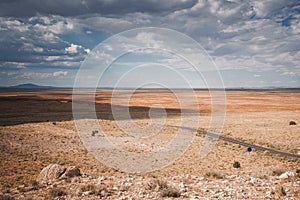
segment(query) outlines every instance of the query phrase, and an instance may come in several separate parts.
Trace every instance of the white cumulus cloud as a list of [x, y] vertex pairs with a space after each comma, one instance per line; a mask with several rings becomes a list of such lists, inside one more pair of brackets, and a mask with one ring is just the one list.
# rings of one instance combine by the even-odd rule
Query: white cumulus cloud
[[53, 72], [53, 76], [55, 77], [62, 76], [67, 76], [68, 72], [66, 71], [55, 71], [57, 72]]

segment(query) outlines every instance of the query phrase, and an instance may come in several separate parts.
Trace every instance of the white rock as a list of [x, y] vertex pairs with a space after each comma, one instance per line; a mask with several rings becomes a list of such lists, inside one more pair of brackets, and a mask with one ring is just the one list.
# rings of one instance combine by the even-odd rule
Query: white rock
[[186, 186], [182, 183], [182, 182], [178, 184], [180, 185], [177, 185], [181, 188], [184, 188]]
[[266, 198], [271, 199], [272, 198], [271, 193], [271, 191], [267, 191], [265, 197]]
[[284, 179], [295, 176], [295, 172], [291, 172], [289, 171], [287, 172], [286, 172], [280, 175], [279, 177], [280, 179]]
[[256, 180], [254, 177], [250, 177], [250, 181], [249, 182], [253, 184], [257, 181]]
[[202, 186], [204, 184], [202, 182], [198, 182], [197, 185], [198, 186]]

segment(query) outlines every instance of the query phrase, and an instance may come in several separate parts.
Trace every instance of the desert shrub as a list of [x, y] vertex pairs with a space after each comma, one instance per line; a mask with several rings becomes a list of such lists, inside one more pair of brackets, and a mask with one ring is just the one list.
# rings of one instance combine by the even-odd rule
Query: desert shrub
[[236, 168], [240, 168], [241, 166], [239, 162], [237, 161], [236, 160], [233, 164], [233, 167]]
[[176, 197], [174, 198], [180, 197], [180, 192], [176, 189], [172, 187], [168, 187], [170, 186], [167, 187], [163, 189], [162, 188], [161, 195], [163, 197]]
[[15, 200], [15, 198], [11, 196], [7, 195], [1, 195], [0, 198], [0, 200]]
[[52, 189], [50, 192], [51, 199], [52, 198], [54, 198], [64, 196], [68, 194], [64, 191], [60, 189]]
[[154, 181], [150, 181], [152, 182], [147, 183], [146, 188], [148, 190], [154, 190], [157, 186], [157, 185]]
[[169, 188], [168, 187], [167, 182], [163, 180], [158, 179], [157, 182], [156, 180], [158, 187], [159, 185], [159, 189]]
[[86, 185], [85, 185], [80, 188], [80, 192], [82, 193], [83, 192], [90, 192], [90, 194], [95, 195], [97, 195], [103, 197], [109, 196], [111, 194], [109, 190], [108, 190], [106, 186], [95, 187], [97, 186], [90, 184]]
[[216, 172], [208, 172], [204, 175], [207, 177], [211, 177], [219, 179], [222, 179], [223, 177], [223, 176]]
[[296, 177], [300, 178], [300, 169], [297, 169], [296, 172]]
[[95, 194], [96, 193], [96, 189], [95, 185], [89, 184], [87, 185], [85, 185], [80, 188], [80, 189], [81, 192], [85, 192], [89, 191], [92, 193], [90, 194]]
[[39, 186], [39, 182], [35, 180], [31, 180], [33, 181], [30, 181], [30, 184], [34, 187], [35, 187]]
[[284, 188], [282, 186], [280, 189], [280, 195], [282, 196], [286, 196], [286, 192]]
[[280, 169], [275, 169], [277, 170], [273, 170], [272, 175], [275, 176], [279, 176], [285, 172], [284, 170]]
[[30, 186], [31, 185], [33, 190], [38, 190], [39, 188], [39, 182], [35, 180], [31, 180], [30, 182]]
[[158, 179], [154, 179], [156, 180], [153, 180], [147, 184], [146, 189], [147, 189], [151, 190], [156, 189], [157, 186], [159, 190], [160, 188], [160, 190], [168, 187], [167, 182], [163, 180]]
[[98, 130], [94, 130], [93, 132], [92, 130], [92, 136], [95, 136], [98, 132]]
[[289, 125], [296, 125], [296, 122], [295, 121], [291, 121], [290, 120]]
[[164, 197], [175, 197], [175, 198], [180, 196], [180, 192], [175, 188], [168, 185], [166, 181], [158, 179], [154, 180], [153, 180], [147, 184], [146, 189], [151, 190], [157, 189], [161, 192], [161, 196]]

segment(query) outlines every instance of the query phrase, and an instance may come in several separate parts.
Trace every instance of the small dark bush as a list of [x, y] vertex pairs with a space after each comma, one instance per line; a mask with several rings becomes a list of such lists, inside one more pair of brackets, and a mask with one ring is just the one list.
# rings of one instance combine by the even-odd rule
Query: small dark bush
[[98, 132], [98, 130], [94, 130], [93, 132], [92, 130], [92, 136], [95, 136]]
[[300, 169], [298, 169], [297, 168], [296, 173], [300, 173]]
[[94, 185], [90, 184], [86, 185], [85, 185], [80, 188], [80, 192], [88, 192], [93, 195], [97, 195], [102, 197], [106, 197], [111, 195], [111, 192], [105, 187], [107, 186], [102, 186], [98, 187]]
[[159, 187], [159, 189], [163, 189], [168, 188], [167, 182], [163, 180], [159, 180], [159, 178], [156, 182]]
[[68, 194], [64, 191], [60, 189], [52, 189], [50, 192], [50, 196], [53, 198], [59, 197], [67, 195]]
[[153, 180], [147, 184], [146, 189], [151, 190], [156, 189], [158, 186], [158, 190], [159, 188], [160, 190], [168, 187], [167, 182], [163, 180], [159, 179], [154, 179], [156, 180]]
[[237, 161], [236, 160], [233, 164], [233, 167], [236, 168], [240, 168], [241, 166], [239, 162]]
[[216, 172], [208, 172], [204, 175], [207, 177], [212, 177], [217, 179], [221, 179], [224, 177], [222, 175]]
[[89, 191], [93, 194], [94, 194], [96, 193], [96, 189], [95, 185], [89, 184], [87, 185], [82, 186], [80, 190], [81, 192], [85, 192]]
[[36, 180], [32, 180], [30, 183], [33, 188], [31, 189], [35, 190], [39, 189], [39, 184]]
[[164, 197], [176, 197], [174, 198], [180, 197], [180, 192], [176, 189], [172, 187], [166, 187], [168, 188], [164, 188], [161, 192], [161, 196]]
[[282, 186], [280, 190], [280, 195], [282, 196], [286, 196], [286, 192], [284, 188]]
[[279, 176], [285, 172], [284, 170], [280, 169], [275, 169], [277, 170], [273, 170], [272, 175], [275, 176]]
[[1, 200], [15, 200], [15, 198], [8, 195], [4, 195], [2, 196], [1, 194], [0, 199]]
[[295, 121], [291, 121], [290, 120], [289, 125], [296, 125], [296, 122]]
[[154, 190], [157, 186], [157, 185], [154, 181], [150, 181], [152, 182], [147, 183], [146, 188], [148, 190]]

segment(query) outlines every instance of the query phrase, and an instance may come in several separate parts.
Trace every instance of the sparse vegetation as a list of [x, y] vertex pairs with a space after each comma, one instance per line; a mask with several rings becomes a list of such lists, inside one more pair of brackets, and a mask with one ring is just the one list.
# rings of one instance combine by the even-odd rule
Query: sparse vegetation
[[208, 172], [204, 175], [207, 177], [212, 177], [218, 179], [222, 179], [223, 177], [223, 176], [216, 172]]
[[167, 182], [163, 180], [158, 179], [156, 182], [159, 187], [159, 189], [163, 189], [168, 188]]
[[7, 195], [2, 195], [4, 196], [0, 196], [0, 200], [15, 200], [15, 198], [11, 196]]
[[85, 192], [89, 192], [89, 194], [95, 195], [103, 197], [109, 196], [110, 194], [110, 193], [106, 186], [98, 186], [98, 187], [94, 185], [90, 184], [86, 185], [85, 185], [81, 187], [80, 191], [81, 193]]
[[153, 180], [147, 184], [146, 189], [151, 190], [153, 190], [157, 188], [157, 186], [159, 190], [160, 188], [160, 190], [168, 187], [167, 182], [163, 180], [159, 179], [154, 179], [156, 180]]
[[282, 196], [286, 196], [286, 192], [284, 188], [282, 186], [280, 189], [280, 195]]
[[295, 125], [298, 124], [294, 121], [291, 121], [290, 120], [289, 125]]
[[7, 195], [2, 195], [1, 197], [0, 195], [0, 200], [15, 200], [15, 198], [11, 196]]
[[201, 128], [198, 128], [196, 135], [196, 136], [200, 137], [205, 136], [206, 132], [207, 134], [207, 129], [203, 128], [199, 127]]
[[82, 193], [85, 192], [90, 192], [91, 194], [95, 194], [96, 193], [96, 189], [95, 185], [89, 184], [87, 185], [85, 185], [80, 188], [80, 190]]
[[55, 188], [56, 189], [52, 189], [50, 192], [50, 197], [53, 198], [64, 196], [68, 195], [67, 194], [64, 190]]
[[149, 190], [154, 190], [157, 186], [157, 185], [154, 181], [150, 181], [152, 182], [147, 183], [146, 189]]
[[173, 197], [175, 198], [180, 197], [180, 192], [176, 189], [172, 187], [166, 187], [168, 188], [164, 188], [161, 192], [161, 196], [164, 197]]
[[300, 178], [300, 169], [297, 169], [296, 172], [296, 177]]
[[93, 132], [92, 130], [92, 136], [95, 136], [98, 132], [98, 130], [94, 130]]
[[33, 181], [30, 181], [30, 183], [33, 188], [33, 190], [38, 190], [39, 188], [39, 182], [35, 180], [31, 180]]
[[279, 176], [285, 172], [284, 170], [280, 169], [275, 169], [277, 170], [273, 170], [272, 175], [275, 176]]
[[240, 168], [241, 166], [239, 162], [237, 161], [236, 160], [233, 164], [233, 167], [236, 168]]
[[166, 181], [158, 179], [152, 181], [147, 184], [146, 189], [150, 190], [154, 190], [157, 189], [161, 192], [161, 196], [164, 197], [180, 197], [180, 192], [175, 188], [168, 185]]
[[[233, 189], [238, 189], [243, 198], [259, 197], [264, 198], [298, 198], [298, 184], [300, 176], [300, 160], [273, 154], [272, 150], [264, 152], [256, 151], [250, 154], [246, 150], [252, 144], [276, 149], [298, 155], [300, 150], [297, 145], [297, 133], [300, 120], [297, 119], [300, 105], [289, 104], [284, 104], [282, 109], [291, 108], [280, 112], [281, 107], [276, 107], [281, 103], [274, 100], [275, 105], [262, 104], [258, 108], [248, 104], [249, 99], [234, 93], [234, 97], [230, 96], [231, 101], [230, 108], [233, 112], [228, 114], [223, 136], [247, 142], [248, 146], [243, 146], [232, 144], [230, 140], [219, 140], [214, 151], [208, 155], [206, 159], [199, 159], [199, 155], [205, 135], [199, 131], [190, 132], [196, 139], [181, 158], [165, 169], [147, 173], [141, 173], [127, 174], [108, 167], [95, 159], [92, 153], [87, 150], [80, 139], [75, 124], [72, 120], [71, 106], [52, 105], [53, 100], [48, 101], [31, 101], [29, 96], [23, 107], [23, 101], [16, 101], [16, 106], [10, 106], [12, 111], [7, 114], [13, 118], [3, 118], [1, 123], [7, 123], [7, 127], [0, 126], [1, 135], [0, 146], [4, 149], [1, 153], [2, 163], [0, 182], [1, 187], [0, 199], [28, 199], [29, 195], [33, 199], [104, 199], [131, 198], [148, 199], [215, 198], [224, 198], [234, 193]], [[134, 153], [150, 153], [161, 149], [169, 140], [179, 128], [170, 126], [164, 126], [159, 135], [149, 138], [149, 142], [134, 144], [134, 138], [130, 138], [118, 127], [106, 105], [111, 91], [105, 91], [109, 93], [103, 100], [97, 99], [97, 109], [103, 110], [105, 116], [98, 121], [101, 128], [109, 133], [109, 137], [116, 137], [116, 145], [120, 144], [120, 148], [128, 148]], [[49, 164], [62, 164], [66, 167], [76, 165], [81, 169], [82, 175], [77, 177], [62, 176], [54, 181], [37, 182], [39, 172]], [[131, 103], [138, 106], [142, 104], [146, 107], [136, 107], [134, 113], [135, 117], [134, 121], [146, 127], [151, 123], [148, 118], [144, 117], [144, 108], [154, 106], [148, 100], [147, 93], [145, 98], [143, 91]], [[34, 109], [35, 115], [30, 112], [25, 118], [17, 116], [21, 107], [26, 114], [27, 103], [37, 104], [41, 103], [43, 107]], [[87, 134], [92, 138], [99, 138], [103, 136], [96, 132], [97, 128], [92, 128]], [[177, 108], [177, 102], [169, 98], [163, 100], [167, 106]], [[170, 125], [176, 125], [179, 118], [173, 114], [171, 109]], [[205, 122], [209, 122], [210, 114], [205, 112], [200, 118]], [[210, 109], [204, 100], [201, 106], [203, 110]], [[293, 176], [279, 176], [286, 172], [293, 173]], [[297, 126], [288, 126], [291, 120], [296, 122]], [[37, 121], [44, 121], [45, 118], [48, 123], [33, 123]], [[150, 100], [155, 100], [157, 96], [149, 96]], [[241, 101], [241, 105], [237, 106], [233, 103]], [[201, 90], [199, 98], [205, 97]], [[284, 124], [289, 130], [282, 130]], [[214, 141], [213, 137], [208, 137], [209, 141]], [[273, 98], [266, 95], [273, 103]], [[252, 109], [258, 112], [247, 112]], [[50, 95], [40, 95], [46, 98]], [[47, 115], [47, 109], [52, 112]], [[165, 95], [164, 91], [158, 94]], [[7, 105], [12, 105], [9, 100]], [[241, 168], [235, 169], [235, 165]], [[281, 196], [282, 192], [287, 196]]]

